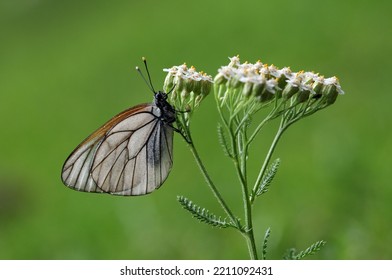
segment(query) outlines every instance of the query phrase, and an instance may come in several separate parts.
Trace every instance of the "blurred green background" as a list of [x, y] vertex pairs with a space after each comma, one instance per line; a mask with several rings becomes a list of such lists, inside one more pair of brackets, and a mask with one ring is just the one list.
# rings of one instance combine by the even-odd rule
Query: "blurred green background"
[[[392, 259], [392, 209], [391, 162], [392, 148], [390, 75], [392, 42], [390, 13], [392, 6], [391, 1], [249, 1], [60, 1], [30, 0], [8, 1], [0, 0], [0, 119], [1, 123], [0, 154], [0, 259], [248, 259], [245, 240], [234, 230], [219, 230], [197, 222], [176, 201], [176, 195], [183, 195], [219, 214], [223, 214], [203, 180], [190, 153], [181, 137], [175, 136], [175, 163], [170, 176], [162, 188], [150, 195], [142, 197], [117, 197], [72, 191], [61, 184], [60, 175], [62, 164], [71, 151], [88, 135], [115, 114], [130, 106], [152, 100], [151, 93], [134, 69], [143, 55], [148, 58], [155, 88], [161, 87], [165, 74], [161, 69], [185, 62], [212, 75], [234, 55], [253, 62], [257, 60], [280, 67], [289, 66], [294, 70], [313, 70], [328, 76], [337, 75], [345, 92], [334, 105], [296, 124], [287, 131], [274, 154], [283, 162], [269, 193], [254, 207], [256, 236], [259, 246], [267, 226], [271, 228], [269, 259], [281, 259], [287, 248], [294, 247], [302, 249], [321, 238], [329, 243], [314, 259]], [[242, 215], [240, 192], [231, 163], [223, 154], [217, 141], [216, 128], [218, 118], [212, 97], [205, 100], [193, 119], [193, 137], [201, 155], [214, 180], [236, 213]], [[258, 147], [252, 151], [250, 159], [254, 175], [273, 136], [273, 127], [258, 138]]]

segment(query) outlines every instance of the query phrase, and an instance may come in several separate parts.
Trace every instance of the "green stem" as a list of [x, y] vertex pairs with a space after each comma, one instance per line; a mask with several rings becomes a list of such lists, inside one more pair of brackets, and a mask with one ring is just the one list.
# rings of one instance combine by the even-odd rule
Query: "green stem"
[[251, 203], [253, 203], [256, 196], [256, 192], [261, 183], [262, 180], [273, 153], [277, 145], [277, 144], [283, 133], [288, 127], [291, 123], [286, 124], [283, 117], [282, 120], [278, 130], [275, 136], [262, 166], [259, 173], [256, 181], [252, 190], [252, 194], [250, 200]]
[[262, 122], [259, 123], [259, 124], [253, 132], [248, 141], [247, 142], [247, 146], [249, 146], [253, 141], [257, 135], [263, 127], [267, 122], [274, 118], [275, 114], [282, 104], [282, 102], [279, 104], [277, 99], [276, 98], [274, 107], [271, 111], [265, 118]]
[[252, 210], [251, 203], [249, 199], [249, 193], [247, 184], [246, 179], [246, 161], [247, 151], [248, 147], [246, 139], [246, 135], [241, 135], [240, 137], [244, 136], [242, 140], [242, 144], [241, 156], [238, 152], [238, 147], [236, 142], [236, 138], [238, 135], [238, 131], [235, 130], [233, 126], [233, 120], [235, 117], [231, 114], [228, 122], [225, 118], [220, 105], [219, 98], [222, 88], [215, 88], [215, 92], [216, 92], [215, 96], [219, 114], [222, 121], [225, 127], [230, 134], [233, 159], [236, 169], [238, 175], [241, 183], [245, 216], [245, 220], [246, 224], [244, 231], [241, 227], [241, 232], [246, 239], [249, 252], [251, 259], [257, 259], [257, 253], [253, 229], [252, 218]]
[[[234, 162], [237, 173], [241, 184], [244, 210], [245, 214], [245, 231], [242, 232], [246, 240], [250, 256], [252, 260], [258, 259], [256, 245], [254, 236], [252, 216], [252, 210], [251, 203], [249, 199], [249, 194], [247, 182], [246, 177], [246, 150], [242, 150], [246, 148], [245, 139], [237, 139], [237, 144], [235, 141], [236, 137], [246, 137], [243, 130], [239, 136], [235, 136], [234, 128], [230, 130], [230, 133], [232, 140], [235, 144], [233, 146], [233, 154], [237, 156], [234, 157]], [[237, 151], [238, 148], [241, 151]], [[242, 149], [239, 147], [241, 145]]]
[[190, 134], [188, 130], [188, 135], [190, 142], [188, 145], [194, 157], [196, 162], [208, 185], [221, 206], [230, 219], [233, 225], [240, 230], [241, 230], [241, 225], [240, 225], [238, 220], [231, 211], [229, 207], [227, 205], [222, 196], [214, 184], [209, 175], [194, 145]]

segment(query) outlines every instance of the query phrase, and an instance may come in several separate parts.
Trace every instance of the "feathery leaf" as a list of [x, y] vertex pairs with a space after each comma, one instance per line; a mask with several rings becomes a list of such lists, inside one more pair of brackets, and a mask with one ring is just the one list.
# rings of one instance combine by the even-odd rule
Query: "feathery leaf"
[[268, 228], [265, 233], [263, 242], [262, 253], [262, 259], [265, 260], [266, 260], [266, 258], [267, 252], [268, 240], [270, 236], [270, 232], [271, 232], [270, 228]]
[[312, 255], [319, 251], [326, 243], [326, 241], [321, 240], [314, 243], [306, 249], [305, 250], [300, 252], [296, 255], [296, 259], [299, 260], [304, 258], [307, 256]]
[[221, 124], [218, 123], [217, 131], [218, 133], [218, 138], [219, 142], [221, 145], [225, 155], [231, 158], [233, 158], [232, 149], [228, 143], [227, 138], [226, 138], [224, 130]]
[[314, 243], [306, 249], [302, 251], [300, 251], [297, 255], [296, 253], [296, 249], [294, 248], [289, 249], [286, 253], [283, 258], [287, 260], [300, 260], [310, 255], [312, 255], [321, 250], [321, 249], [326, 243], [326, 241], [321, 240]]
[[257, 189], [256, 194], [258, 196], [259, 196], [267, 192], [268, 190], [268, 188], [274, 178], [274, 177], [276, 174], [280, 164], [280, 159], [278, 158], [273, 162], [267, 171], [263, 178], [259, 188]]
[[184, 196], [178, 196], [177, 199], [184, 209], [188, 210], [194, 217], [198, 219], [202, 222], [206, 223], [212, 226], [223, 228], [234, 226], [228, 222], [226, 222], [226, 219], [223, 219], [210, 212], [210, 211], [195, 204]]

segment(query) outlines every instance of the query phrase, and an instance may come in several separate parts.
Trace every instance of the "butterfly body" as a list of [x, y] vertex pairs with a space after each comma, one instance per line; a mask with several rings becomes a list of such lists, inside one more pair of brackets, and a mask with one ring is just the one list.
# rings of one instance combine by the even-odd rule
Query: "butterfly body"
[[141, 104], [128, 109], [118, 114], [84, 140], [71, 154], [64, 164], [62, 171], [62, 180], [65, 185], [76, 190], [88, 192], [107, 193], [117, 195], [142, 195], [147, 194], [160, 187], [166, 179], [171, 169], [173, 162], [173, 128], [172, 124], [176, 119], [176, 111], [167, 101], [167, 94], [163, 92], [155, 92], [153, 103]]

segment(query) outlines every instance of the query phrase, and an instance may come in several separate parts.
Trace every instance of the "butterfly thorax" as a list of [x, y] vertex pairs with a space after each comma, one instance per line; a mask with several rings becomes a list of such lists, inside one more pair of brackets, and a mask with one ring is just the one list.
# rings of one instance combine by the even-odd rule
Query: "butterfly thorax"
[[154, 100], [155, 104], [161, 111], [161, 117], [160, 115], [161, 120], [166, 122], [167, 123], [171, 124], [172, 123], [176, 120], [176, 112], [172, 105], [167, 102], [167, 97], [168, 97], [166, 93], [159, 91], [155, 93]]

